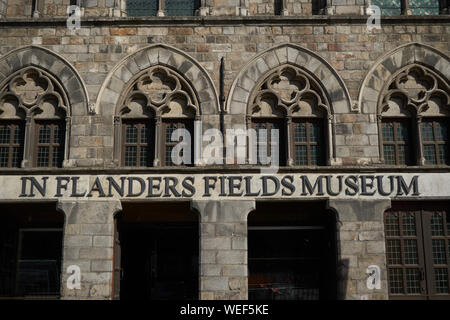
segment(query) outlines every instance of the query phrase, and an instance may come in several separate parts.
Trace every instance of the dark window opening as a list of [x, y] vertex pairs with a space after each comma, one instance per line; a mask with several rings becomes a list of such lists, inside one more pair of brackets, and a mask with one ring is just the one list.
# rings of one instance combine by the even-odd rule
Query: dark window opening
[[126, 3], [126, 7], [127, 15], [131, 17], [132, 16], [156, 16], [158, 9], [158, 5], [159, 1], [157, 0], [127, 0]]
[[196, 9], [197, 11], [200, 7], [200, 0], [165, 0], [165, 12], [166, 16], [194, 16], [196, 13]]
[[249, 272], [248, 287], [250, 300], [303, 300], [336, 299], [336, 263], [335, 220], [332, 214], [326, 211], [321, 203], [302, 204], [302, 207], [297, 204], [273, 203], [265, 202], [257, 205], [256, 211], [250, 214], [248, 222], [248, 258]]
[[154, 127], [150, 125], [150, 121], [146, 121], [132, 120], [133, 121], [124, 120], [122, 128], [123, 128], [122, 137], [123, 135], [123, 157], [122, 162], [124, 166], [133, 167], [147, 167], [152, 166], [154, 157]]
[[448, 165], [450, 161], [449, 152], [449, 143], [448, 134], [449, 128], [447, 119], [423, 119], [420, 125], [421, 135], [423, 148], [423, 152], [425, 160], [425, 164], [430, 165]]
[[283, 6], [283, 0], [274, 0], [274, 14], [276, 15], [280, 15], [282, 14]]
[[117, 221], [117, 230], [115, 250], [114, 296], [121, 299], [168, 300], [174, 299], [181, 300], [198, 300], [199, 266], [199, 229], [196, 214], [189, 211], [189, 206], [184, 204], [163, 205], [125, 204], [122, 212]]
[[315, 0], [313, 1], [312, 2], [312, 14], [315, 15], [322, 15], [326, 14], [326, 10], [327, 2], [326, 0]]
[[[258, 165], [276, 165], [274, 162], [275, 156], [272, 152], [278, 152], [278, 164], [282, 166], [286, 165], [286, 146], [285, 132], [286, 128], [284, 119], [264, 119], [252, 118], [252, 125], [255, 130], [256, 136], [256, 140], [251, 147], [253, 150], [253, 155], [257, 158], [252, 161]], [[278, 130], [278, 141], [276, 141], [276, 130]]]
[[[179, 143], [185, 140], [185, 138], [187, 142], [189, 137], [184, 135], [177, 141], [172, 141], [172, 135], [175, 130], [180, 129], [185, 129], [189, 132], [190, 138], [191, 152], [191, 156], [189, 160], [190, 163], [182, 163], [179, 165], [189, 165], [193, 164], [193, 143], [194, 139], [193, 134], [193, 128], [191, 120], [174, 119], [164, 119], [162, 123], [161, 152], [161, 161], [163, 166], [174, 166], [178, 165], [174, 161], [172, 155], [172, 151], [175, 146]], [[182, 150], [180, 153], [175, 155], [183, 158]]]
[[410, 119], [383, 119], [381, 126], [382, 135], [383, 151], [384, 163], [394, 165], [412, 165], [413, 163], [411, 153], [411, 140]]
[[36, 128], [35, 137], [36, 141], [35, 146], [34, 162], [36, 167], [62, 167], [64, 157], [65, 125], [60, 121], [40, 120], [36, 121], [35, 130]]
[[63, 215], [55, 211], [55, 204], [54, 204], [12, 205], [0, 205], [0, 210], [2, 214], [2, 222], [0, 229], [0, 297], [5, 298], [55, 299], [60, 297], [62, 242]]
[[310, 119], [294, 118], [292, 121], [292, 149], [294, 164], [297, 165], [303, 165], [316, 166], [325, 164], [325, 142], [322, 121], [318, 119]]
[[392, 208], [384, 213], [389, 292], [391, 299], [450, 299], [449, 275], [450, 271], [450, 226], [448, 204], [408, 204], [394, 203]]
[[2, 121], [0, 124], [0, 167], [20, 167], [23, 159], [24, 139], [24, 125], [22, 122], [14, 121]]

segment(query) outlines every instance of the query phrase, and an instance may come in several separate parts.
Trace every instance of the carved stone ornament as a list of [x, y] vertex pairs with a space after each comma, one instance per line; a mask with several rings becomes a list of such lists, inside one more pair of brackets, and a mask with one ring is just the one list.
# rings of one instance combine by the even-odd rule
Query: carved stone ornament
[[249, 114], [256, 117], [277, 116], [283, 117], [290, 116], [312, 116], [323, 117], [330, 112], [329, 103], [325, 93], [317, 81], [300, 68], [290, 65], [286, 65], [278, 67], [274, 70], [259, 83], [254, 89], [250, 98]]
[[135, 116], [149, 113], [154, 116], [171, 117], [181, 117], [194, 118], [198, 112], [198, 101], [193, 89], [183, 77], [171, 69], [161, 66], [155, 66], [146, 70], [137, 77], [125, 91], [119, 104], [119, 114], [125, 116]]
[[27, 67], [15, 73], [2, 83], [0, 90], [0, 117], [12, 118], [17, 117], [24, 119], [31, 116], [38, 115], [44, 116], [50, 118], [58, 117], [59, 118], [65, 118], [69, 109], [68, 97], [62, 87], [55, 78], [45, 71], [32, 67]]
[[426, 112], [437, 99], [440, 107], [450, 107], [450, 84], [437, 74], [424, 66], [418, 65], [412, 65], [406, 67], [395, 75], [388, 83], [382, 93], [382, 99], [379, 105], [379, 115], [388, 112], [392, 107], [389, 103], [395, 100], [402, 101], [401, 106], [412, 111], [417, 115]]

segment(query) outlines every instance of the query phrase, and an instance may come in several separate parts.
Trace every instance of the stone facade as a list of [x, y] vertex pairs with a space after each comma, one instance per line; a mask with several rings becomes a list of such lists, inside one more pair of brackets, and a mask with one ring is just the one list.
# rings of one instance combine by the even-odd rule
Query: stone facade
[[[71, 1], [39, 0], [39, 18], [32, 18], [31, 0], [0, 0], [0, 81], [3, 87], [14, 73], [28, 67], [40, 68], [53, 76], [67, 93], [68, 108], [66, 118], [68, 131], [67, 152], [61, 171], [70, 174], [80, 171], [91, 173], [102, 172], [129, 173], [120, 166], [118, 155], [120, 148], [117, 117], [121, 115], [123, 95], [131, 82], [147, 69], [158, 66], [175, 70], [186, 79], [196, 96], [196, 119], [203, 121], [203, 130], [220, 127], [220, 60], [224, 57], [224, 128], [247, 128], [252, 91], [270, 71], [288, 65], [296, 66], [320, 83], [329, 102], [326, 118], [328, 131], [328, 166], [321, 168], [288, 167], [282, 169], [293, 174], [310, 171], [339, 172], [378, 172], [383, 170], [420, 174], [426, 170], [434, 172], [448, 172], [447, 166], [423, 169], [419, 166], [410, 168], [387, 166], [382, 163], [380, 150], [379, 103], [386, 83], [395, 77], [398, 71], [409, 65], [420, 65], [432, 70], [448, 82], [450, 78], [450, 16], [394, 17], [381, 19], [381, 29], [368, 31], [364, 13], [368, 0], [328, 0], [325, 15], [312, 16], [312, 3], [307, 0], [286, 0], [283, 17], [274, 17], [274, 2], [250, 0], [205, 0], [201, 16], [135, 18], [126, 16], [124, 1], [88, 0], [83, 2], [81, 29], [72, 32], [66, 25], [66, 9]], [[383, 212], [391, 206], [391, 199], [364, 200], [322, 199], [337, 216], [338, 276], [338, 299], [358, 299], [366, 293], [377, 299], [388, 299]], [[222, 201], [193, 200], [190, 206], [200, 214], [200, 299], [248, 299], [247, 271], [247, 214], [256, 208], [254, 199]], [[113, 294], [113, 241], [114, 215], [121, 210], [120, 200], [60, 200], [57, 207], [65, 216], [63, 255], [63, 270], [74, 262], [81, 267], [83, 284], [80, 291], [67, 291], [64, 285], [68, 275], [62, 277], [62, 298], [111, 299]], [[366, 286], [366, 268], [372, 264], [380, 265], [382, 274], [382, 288], [370, 291]], [[25, 161], [22, 168], [0, 171], [1, 175], [43, 173], [54, 174], [53, 170], [37, 169]], [[212, 168], [215, 174], [255, 171], [251, 166], [224, 165]], [[203, 168], [183, 168], [183, 174]], [[148, 168], [152, 173], [159, 172], [157, 168]]]

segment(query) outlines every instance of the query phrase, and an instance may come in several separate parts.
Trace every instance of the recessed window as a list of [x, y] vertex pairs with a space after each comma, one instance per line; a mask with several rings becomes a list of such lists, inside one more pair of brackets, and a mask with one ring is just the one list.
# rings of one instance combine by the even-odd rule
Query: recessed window
[[124, 122], [123, 127], [123, 135], [124, 139], [123, 143], [124, 147], [123, 160], [124, 166], [141, 167], [149, 167], [153, 159], [149, 146], [150, 141], [152, 141], [151, 146], [153, 142], [151, 138], [153, 135], [151, 134], [153, 130], [145, 120], [139, 121]]
[[35, 144], [35, 165], [38, 167], [61, 167], [64, 155], [64, 139], [65, 135], [64, 130], [64, 125], [59, 121], [36, 121], [36, 133], [35, 137], [37, 140]]
[[165, 8], [164, 8], [166, 16], [191, 16], [195, 15], [195, 11], [200, 7], [200, 0], [165, 0]]
[[[171, 119], [171, 120], [168, 119], [163, 121], [163, 133], [162, 154], [163, 154], [162, 158], [165, 166], [174, 166], [178, 165], [173, 161], [175, 160], [172, 156], [172, 151], [175, 146], [179, 143], [190, 138], [189, 142], [193, 142], [192, 141], [193, 134], [191, 121], [187, 121]], [[172, 139], [173, 133], [178, 129], [184, 129], [188, 131], [188, 135], [184, 136], [180, 140]], [[181, 160], [184, 156], [182, 148], [179, 153], [174, 156], [180, 156]], [[192, 159], [190, 159], [190, 164], [192, 164]]]
[[442, 120], [423, 120], [420, 126], [422, 138], [423, 150], [425, 160], [425, 164], [436, 165], [445, 164], [449, 164], [448, 145], [448, 121]]
[[408, 119], [404, 120], [390, 120], [384, 119], [382, 123], [382, 129], [383, 151], [384, 161], [386, 164], [399, 165], [407, 165], [411, 164], [410, 145], [410, 128]]
[[292, 119], [293, 153], [295, 165], [324, 165], [323, 138], [323, 127], [320, 121], [312, 119]]
[[255, 150], [254, 155], [257, 158], [252, 161], [259, 165], [275, 165], [274, 161], [274, 157], [278, 157], [278, 161], [280, 165], [285, 165], [285, 160], [284, 153], [285, 155], [284, 140], [284, 130], [283, 121], [280, 119], [253, 119], [253, 129], [255, 129], [256, 137], [256, 141], [253, 146]]
[[159, 1], [157, 0], [127, 0], [126, 3], [126, 7], [127, 15], [130, 16], [156, 16], [158, 9], [158, 5]]
[[23, 158], [24, 136], [24, 126], [21, 122], [8, 121], [6, 122], [0, 122], [0, 167], [20, 167]]
[[414, 296], [423, 299], [450, 298], [449, 276], [450, 260], [450, 248], [449, 213], [445, 206], [408, 207], [406, 206], [394, 205], [393, 209], [386, 211], [384, 217], [386, 240], [386, 252], [388, 272], [388, 281], [390, 298], [408, 299]]

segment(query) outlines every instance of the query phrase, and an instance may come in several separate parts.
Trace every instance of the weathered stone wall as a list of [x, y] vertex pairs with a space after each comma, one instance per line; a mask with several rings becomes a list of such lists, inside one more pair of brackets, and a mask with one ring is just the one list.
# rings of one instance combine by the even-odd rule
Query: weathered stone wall
[[[228, 96], [234, 80], [250, 61], [263, 52], [284, 43], [300, 46], [316, 54], [332, 67], [348, 89], [350, 100], [344, 108], [335, 106], [336, 113], [334, 127], [336, 164], [371, 164], [378, 162], [379, 152], [375, 110], [360, 105], [361, 112], [353, 111], [349, 104], [358, 105], [358, 94], [364, 78], [376, 60], [395, 48], [413, 42], [424, 44], [434, 48], [449, 56], [450, 28], [448, 23], [433, 23], [433, 18], [417, 25], [418, 20], [409, 21], [406, 17], [402, 25], [384, 22], [381, 30], [368, 31], [364, 23], [355, 20], [351, 23], [330, 22], [326, 19], [318, 19], [316, 23], [299, 20], [285, 24], [269, 25], [262, 20], [256, 25], [221, 25], [220, 21], [201, 26], [194, 22], [194, 26], [138, 26], [126, 25], [108, 26], [108, 23], [82, 23], [82, 28], [73, 34], [66, 28], [65, 22], [57, 23], [54, 27], [42, 26], [38, 23], [32, 26], [4, 25], [0, 27], [0, 53], [4, 55], [13, 49], [30, 45], [42, 46], [60, 55], [72, 64], [79, 73], [87, 89], [90, 104], [95, 104], [101, 87], [110, 71], [124, 58], [142, 48], [153, 44], [162, 43], [175, 47], [195, 59], [207, 72], [213, 81], [218, 95], [220, 58], [225, 57], [225, 95]], [[105, 166], [111, 160], [113, 147], [113, 118], [103, 111], [88, 116], [86, 106], [73, 106], [70, 158], [75, 160], [72, 165], [83, 166]], [[236, 115], [226, 115], [226, 126], [245, 126], [245, 110]], [[218, 119], [212, 117], [211, 125], [218, 128]]]

